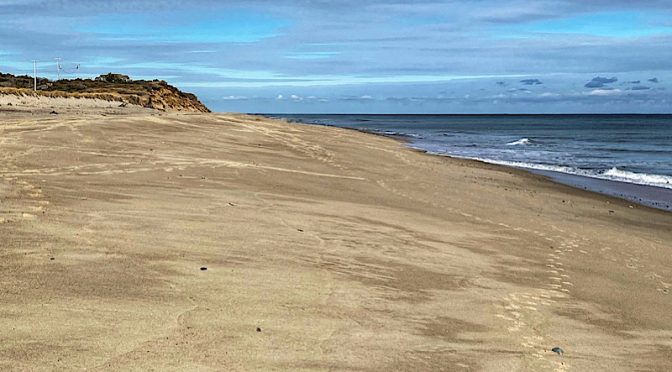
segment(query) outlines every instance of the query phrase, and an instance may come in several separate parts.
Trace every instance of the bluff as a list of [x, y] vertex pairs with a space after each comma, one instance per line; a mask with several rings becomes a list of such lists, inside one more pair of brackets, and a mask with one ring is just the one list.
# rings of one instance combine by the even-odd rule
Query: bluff
[[43, 78], [38, 78], [37, 85], [37, 92], [32, 91], [34, 82], [32, 77], [26, 76], [18, 76], [0, 73], [0, 93], [22, 95], [73, 98], [93, 98], [119, 102], [123, 105], [130, 104], [163, 111], [210, 112], [208, 108], [198, 100], [194, 94], [184, 92], [162, 80], [132, 80], [128, 76], [119, 74], [111, 74], [102, 75], [94, 79], [79, 79], [51, 81]]

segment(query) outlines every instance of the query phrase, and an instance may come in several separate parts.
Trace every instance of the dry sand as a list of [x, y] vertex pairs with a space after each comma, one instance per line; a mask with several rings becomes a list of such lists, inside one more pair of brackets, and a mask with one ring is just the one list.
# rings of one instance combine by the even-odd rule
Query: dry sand
[[[303, 126], [239, 115], [11, 115], [0, 116], [0, 370], [348, 370], [371, 371], [410, 370], [594, 371], [672, 370], [672, 215], [562, 186], [515, 170], [413, 152], [394, 140], [336, 128]], [[558, 345], [566, 352], [562, 357], [549, 350]]]
[[72, 115], [97, 113], [103, 115], [126, 115], [130, 113], [136, 114], [143, 113], [150, 115], [156, 111], [144, 108], [140, 106], [128, 104], [123, 104], [117, 101], [108, 101], [100, 99], [84, 98], [77, 99], [69, 98], [62, 98], [6, 94], [5, 95], [0, 88], [0, 119], [6, 119], [9, 117], [22, 116], [28, 114], [35, 116], [41, 116], [55, 112], [58, 114], [68, 114]]

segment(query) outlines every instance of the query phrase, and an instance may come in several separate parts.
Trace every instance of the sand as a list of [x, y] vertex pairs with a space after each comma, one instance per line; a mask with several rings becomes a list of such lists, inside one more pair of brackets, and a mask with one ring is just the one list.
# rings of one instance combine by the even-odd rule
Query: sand
[[[241, 115], [135, 113], [124, 115], [0, 115], [0, 370], [302, 370], [591, 371], [672, 370], [672, 214], [562, 186], [520, 171], [468, 161], [429, 156], [408, 149], [396, 140], [337, 128], [298, 125]], [[554, 346], [564, 349], [563, 357], [551, 351]]]
[[108, 101], [100, 99], [84, 98], [76, 99], [70, 98], [16, 95], [12, 94], [4, 94], [0, 88], [0, 112], [1, 118], [6, 119], [11, 116], [15, 116], [19, 115], [23, 116], [27, 114], [39, 116], [55, 113], [75, 115], [88, 114], [111, 115], [123, 115], [143, 113], [149, 115], [155, 113], [155, 110], [147, 109], [137, 105], [127, 104], [123, 104], [117, 101]]

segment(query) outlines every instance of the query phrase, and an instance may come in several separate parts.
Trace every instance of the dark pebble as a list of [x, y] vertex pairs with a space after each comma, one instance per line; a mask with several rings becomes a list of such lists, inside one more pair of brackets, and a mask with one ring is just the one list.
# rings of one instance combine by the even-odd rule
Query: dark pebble
[[297, 229], [297, 231], [301, 232], [305, 232], [304, 231], [303, 229]]
[[201, 271], [205, 271], [208, 270], [207, 267], [201, 267], [200, 269]]
[[52, 261], [56, 259], [53, 257], [51, 257], [50, 260], [52, 260]]
[[259, 327], [257, 327], [256, 330], [258, 332], [262, 332], [261, 328]]

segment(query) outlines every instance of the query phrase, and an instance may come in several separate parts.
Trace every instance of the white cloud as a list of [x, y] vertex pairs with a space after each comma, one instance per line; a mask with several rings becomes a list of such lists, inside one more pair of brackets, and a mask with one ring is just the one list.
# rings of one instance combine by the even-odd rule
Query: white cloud
[[591, 91], [588, 94], [592, 96], [608, 96], [617, 95], [623, 92], [619, 89], [595, 89]]

